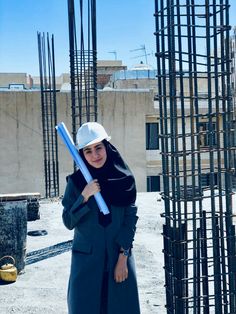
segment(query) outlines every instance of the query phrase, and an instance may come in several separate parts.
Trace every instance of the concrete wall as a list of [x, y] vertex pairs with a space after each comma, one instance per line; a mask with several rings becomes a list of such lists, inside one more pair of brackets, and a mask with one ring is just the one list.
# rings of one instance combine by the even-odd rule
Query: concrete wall
[[0, 92], [0, 99], [0, 161], [1, 165], [0, 170], [0, 175], [1, 179], [0, 184], [0, 193], [15, 192], [22, 192], [41, 191], [43, 185], [41, 173], [43, 168], [42, 165], [42, 134], [40, 116], [40, 103], [39, 94], [35, 94], [22, 92]]
[[118, 91], [114, 90], [112, 91], [104, 91], [100, 93], [99, 105], [100, 109], [100, 120], [112, 137], [112, 141], [124, 157], [136, 177], [137, 185], [139, 191], [146, 191], [146, 153], [145, 132], [146, 114], [145, 114], [153, 103], [153, 94], [149, 91]]
[[148, 87], [148, 88], [153, 89], [156, 93], [158, 89], [157, 86], [157, 80], [155, 79], [123, 79], [121, 80], [117, 80], [113, 82], [109, 82], [108, 85], [110, 87], [117, 89], [144, 89]]
[[[154, 74], [150, 74], [150, 77], [143, 78], [139, 72], [133, 71], [127, 71], [127, 76], [124, 80], [125, 74], [121, 75], [122, 78], [119, 78], [119, 73], [114, 77], [110, 81], [107, 85], [112, 88], [119, 89], [145, 89], [143, 88], [153, 89], [156, 94], [158, 94], [158, 79], [151, 76]], [[205, 108], [206, 106], [206, 102], [208, 90], [208, 77], [198, 77], [197, 83], [199, 96], [206, 98], [201, 102], [204, 103]], [[193, 83], [188, 77], [183, 78], [184, 94], [185, 96], [189, 96], [190, 82]], [[180, 82], [178, 79], [176, 82], [176, 95], [180, 95]], [[169, 78], [165, 81], [166, 87], [166, 91], [168, 97], [170, 89], [169, 82]], [[211, 83], [212, 89], [212, 96], [214, 96], [214, 90], [215, 92], [214, 83], [213, 79]], [[128, 76], [132, 74], [132, 79]], [[220, 87], [219, 88], [219, 92], [221, 92]]]
[[[43, 143], [41, 119], [41, 101], [39, 92], [0, 92], [0, 161], [1, 165], [0, 170], [0, 193], [35, 192], [40, 192], [43, 197], [45, 192], [44, 179], [43, 150]], [[151, 110], [153, 103], [153, 93], [146, 91], [108, 91], [101, 91], [98, 95], [99, 110], [98, 119], [105, 127], [112, 137], [111, 141], [120, 151], [122, 155], [136, 176], [138, 191], [146, 191], [146, 163], [145, 140], [145, 111]], [[69, 154], [59, 138], [59, 159], [60, 181], [60, 194], [64, 193], [65, 183], [65, 177], [73, 171], [73, 163]], [[71, 132], [71, 120], [70, 93], [57, 93], [58, 122], [63, 121]]]
[[[0, 193], [35, 192], [39, 192], [44, 196], [44, 175], [43, 152], [43, 142], [41, 120], [40, 93], [36, 92], [0, 92], [0, 99], [0, 161], [1, 165], [0, 170]], [[68, 126], [71, 125], [70, 112], [69, 95], [62, 93], [58, 99], [58, 120], [63, 120]], [[67, 156], [63, 146], [59, 144], [60, 167], [62, 174], [71, 171], [71, 162]], [[64, 180], [61, 175], [61, 181]]]

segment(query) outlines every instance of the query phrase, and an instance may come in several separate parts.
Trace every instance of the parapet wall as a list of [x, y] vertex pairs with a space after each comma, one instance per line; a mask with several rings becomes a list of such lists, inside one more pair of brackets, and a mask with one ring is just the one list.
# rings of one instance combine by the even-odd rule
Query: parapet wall
[[[1, 164], [0, 171], [0, 193], [40, 192], [42, 196], [45, 195], [43, 142], [41, 116], [41, 100], [39, 92], [30, 92], [0, 92], [0, 160]], [[136, 176], [137, 184], [138, 191], [146, 191], [146, 166], [145, 143], [145, 111], [150, 110], [153, 104], [153, 96], [151, 92], [126, 91], [100, 91], [98, 95], [99, 110], [98, 119], [105, 127], [112, 137], [112, 143], [117, 146]], [[73, 171], [73, 164], [70, 156], [66, 149], [59, 139], [59, 160], [60, 182], [60, 194], [64, 194], [65, 182], [65, 177]], [[63, 121], [67, 127], [71, 132], [71, 116], [70, 93], [57, 93], [57, 102], [58, 122]]]

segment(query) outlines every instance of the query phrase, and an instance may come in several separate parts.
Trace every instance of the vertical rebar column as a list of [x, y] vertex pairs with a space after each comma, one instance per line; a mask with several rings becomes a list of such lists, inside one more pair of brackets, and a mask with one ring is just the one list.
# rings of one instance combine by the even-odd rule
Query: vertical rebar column
[[[69, 39], [70, 45], [70, 66], [71, 88], [72, 118], [72, 129], [73, 139], [76, 143], [76, 133], [78, 128], [82, 123], [90, 121], [97, 121], [97, 50], [96, 27], [96, 0], [78, 0], [79, 4], [77, 10], [73, 0], [68, 0]], [[76, 21], [75, 12], [79, 12], [78, 23]]]
[[236, 271], [235, 228], [232, 217], [232, 179], [235, 149], [233, 119], [233, 105], [231, 93], [230, 68], [229, 3], [225, 0], [155, 0], [156, 42], [158, 93], [155, 98], [159, 101], [161, 150], [162, 159], [163, 197], [165, 207], [163, 235], [164, 239], [164, 261], [167, 313], [180, 314], [214, 314], [236, 314]]
[[55, 67], [54, 44], [54, 39], [53, 34], [50, 42], [49, 33], [45, 39], [45, 34], [37, 33], [38, 41], [39, 67], [40, 75], [41, 99], [42, 124], [43, 134], [44, 162], [45, 184], [45, 197], [52, 197], [59, 196], [59, 175], [58, 152], [58, 148], [57, 133], [55, 127], [57, 124], [57, 116], [56, 93]]

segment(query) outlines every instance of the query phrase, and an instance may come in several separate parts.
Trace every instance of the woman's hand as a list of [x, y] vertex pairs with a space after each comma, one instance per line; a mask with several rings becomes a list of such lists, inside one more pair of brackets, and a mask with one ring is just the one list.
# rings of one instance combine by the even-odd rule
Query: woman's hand
[[84, 202], [87, 202], [90, 196], [91, 196], [97, 193], [98, 192], [100, 192], [100, 186], [97, 179], [94, 180], [87, 184], [81, 194], [84, 198]]
[[128, 272], [127, 261], [128, 257], [123, 255], [124, 254], [119, 254], [119, 256], [114, 272], [114, 280], [118, 283], [120, 283], [124, 281], [128, 278]]

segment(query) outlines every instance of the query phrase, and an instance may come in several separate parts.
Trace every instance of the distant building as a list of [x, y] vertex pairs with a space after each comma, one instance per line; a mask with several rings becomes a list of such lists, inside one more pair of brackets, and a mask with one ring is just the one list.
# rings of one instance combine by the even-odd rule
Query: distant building
[[30, 80], [29, 75], [28, 77], [26, 73], [0, 73], [0, 90], [20, 90], [31, 87], [30, 86]]
[[[233, 116], [234, 120], [233, 121], [234, 135], [233, 140], [234, 138], [234, 145], [236, 148], [236, 27], [234, 27], [234, 32], [232, 36], [231, 37], [230, 43], [231, 55], [231, 73], [232, 73], [231, 78], [231, 82], [233, 101]], [[234, 167], [235, 171], [233, 179], [233, 184], [236, 188], [236, 152], [234, 151], [233, 161], [234, 163]]]
[[[135, 174], [137, 182], [138, 191], [160, 191], [164, 188], [161, 177], [162, 169], [160, 131], [160, 121], [159, 108], [158, 89], [155, 69], [144, 68], [144, 65], [128, 70], [122, 65], [121, 61], [98, 61], [98, 78], [100, 89], [98, 93], [98, 121], [102, 123], [111, 135], [113, 143], [117, 146]], [[23, 190], [30, 192], [37, 189], [43, 196], [43, 167], [42, 138], [40, 103], [40, 91], [25, 96], [26, 89], [15, 96], [15, 92], [5, 93], [0, 93], [0, 101], [3, 112], [0, 123], [0, 134], [3, 134], [1, 147], [6, 147], [2, 152], [1, 158], [2, 168], [0, 189], [5, 193]], [[203, 133], [199, 143], [202, 154], [202, 162], [206, 170], [209, 163], [209, 155], [204, 153], [209, 144], [209, 139], [206, 134], [209, 127], [209, 122], [206, 115], [208, 106], [206, 78], [198, 77], [199, 97], [199, 108], [203, 114], [199, 121], [199, 129]], [[69, 74], [64, 73], [57, 78], [57, 88], [65, 93], [57, 93], [58, 101], [58, 114], [60, 121], [64, 121], [70, 130], [71, 126], [70, 83]], [[0, 86], [9, 87], [9, 84], [23, 84], [28, 88], [35, 90], [40, 88], [38, 77], [31, 77], [23, 73], [13, 74], [0, 74]], [[58, 146], [64, 153], [60, 153], [61, 173], [60, 191], [63, 191], [65, 183], [64, 177], [72, 170], [72, 164], [63, 146]], [[200, 178], [202, 186], [209, 186], [210, 174], [204, 171]], [[186, 118], [186, 132], [191, 132], [191, 123], [190, 118]], [[188, 96], [188, 75], [184, 81], [185, 96]], [[181, 105], [177, 103], [177, 113], [181, 116]], [[214, 129], [217, 122], [213, 116], [211, 124]], [[33, 170], [33, 177], [29, 172], [29, 164]], [[236, 179], [234, 175], [233, 184], [236, 189]], [[180, 93], [177, 83], [176, 96]], [[21, 111], [17, 111], [17, 105], [21, 105]], [[213, 138], [213, 146], [218, 139]], [[190, 146], [190, 138], [185, 145]], [[185, 107], [190, 107], [186, 100]], [[221, 116], [218, 123], [222, 125]], [[167, 102], [167, 111], [170, 108]], [[185, 114], [189, 114], [187, 108]], [[217, 180], [216, 174], [213, 180]]]
[[[9, 86], [13, 87], [14, 84], [17, 89], [18, 84], [22, 85], [23, 83], [25, 89], [36, 90], [40, 90], [40, 76], [35, 76], [27, 75], [27, 73], [0, 73], [0, 90], [9, 90]], [[127, 69], [127, 66], [124, 66], [120, 60], [97, 60], [97, 88], [102, 89], [106, 86], [113, 74], [114, 73], [123, 70], [123, 71]], [[70, 73], [63, 73], [59, 76], [56, 76], [56, 89], [63, 91], [68, 91], [71, 89], [70, 84]]]
[[[60, 90], [63, 89], [69, 90], [71, 89], [67, 87], [66, 89], [65, 86], [66, 86], [70, 85], [70, 74], [68, 73], [63, 73], [59, 76], [56, 76], [56, 89]], [[32, 84], [31, 88], [34, 89], [40, 89], [40, 76], [32, 76]]]
[[114, 73], [118, 71], [126, 70], [127, 68], [126, 66], [122, 65], [122, 61], [118, 60], [112, 60], [114, 61], [108, 60], [98, 60], [97, 65], [97, 85], [98, 89], [102, 89], [106, 86], [113, 74]]

